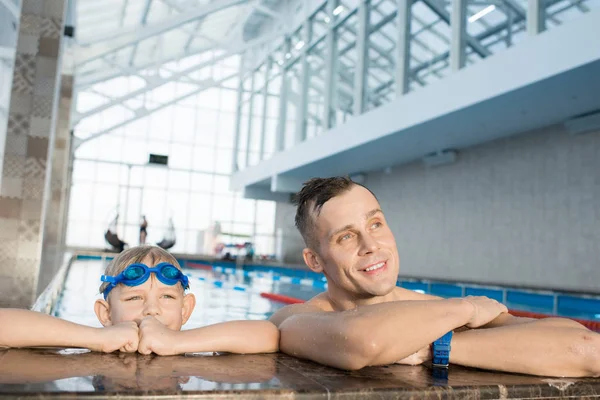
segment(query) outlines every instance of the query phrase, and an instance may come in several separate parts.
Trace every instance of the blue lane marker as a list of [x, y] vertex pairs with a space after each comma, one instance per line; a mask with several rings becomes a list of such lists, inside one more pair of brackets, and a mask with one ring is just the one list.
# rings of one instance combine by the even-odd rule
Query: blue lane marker
[[[600, 297], [590, 296], [573, 296], [559, 293], [540, 293], [535, 291], [521, 290], [508, 288], [470, 286], [466, 284], [455, 284], [440, 282], [397, 280], [397, 286], [426, 293], [432, 293], [447, 297], [454, 297], [463, 295], [481, 295], [502, 301], [504, 292], [506, 292], [506, 306], [522, 309], [548, 313], [553, 311], [554, 303], [554, 297], [557, 296], [558, 315], [594, 319], [600, 319]], [[254, 265], [250, 266], [244, 264], [243, 269], [229, 266], [232, 264], [213, 264], [213, 271], [252, 278], [264, 278], [296, 285], [305, 285], [323, 289], [327, 287], [326, 279], [320, 274], [309, 271], [297, 270], [271, 266]], [[85, 255], [78, 255], [77, 259], [90, 259], [94, 260], [101, 259], [101, 256]], [[240, 292], [248, 289], [240, 286], [229, 287]], [[214, 282], [215, 287], [223, 287], [223, 281]], [[206, 278], [200, 277], [199, 280], [206, 282]], [[108, 257], [107, 261], [114, 257]]]

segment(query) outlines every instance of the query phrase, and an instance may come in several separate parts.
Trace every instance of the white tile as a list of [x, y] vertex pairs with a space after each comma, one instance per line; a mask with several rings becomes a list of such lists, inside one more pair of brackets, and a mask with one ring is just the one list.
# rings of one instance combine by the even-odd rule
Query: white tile
[[18, 40], [17, 51], [22, 54], [36, 55], [39, 50], [39, 37], [31, 35], [25, 34], [20, 34]]
[[18, 198], [22, 198], [23, 188], [23, 179], [21, 178], [8, 177], [4, 176], [2, 179], [0, 191], [0, 195], [5, 197]]

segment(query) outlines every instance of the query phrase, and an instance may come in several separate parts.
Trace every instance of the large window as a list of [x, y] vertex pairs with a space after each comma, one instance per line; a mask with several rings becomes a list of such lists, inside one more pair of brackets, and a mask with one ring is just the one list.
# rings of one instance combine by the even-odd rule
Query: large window
[[[119, 215], [117, 228], [119, 236], [130, 245], [138, 244], [140, 218], [144, 214], [148, 222], [148, 243], [158, 243], [167, 233], [171, 219], [175, 228], [176, 244], [171, 251], [191, 254], [202, 253], [203, 232], [219, 222], [224, 242], [254, 241], [257, 254], [274, 254], [274, 231], [275, 203], [246, 199], [240, 193], [229, 190], [235, 125], [238, 78], [234, 77], [222, 84], [185, 98], [126, 125], [84, 142], [75, 150], [67, 240], [67, 245], [100, 248], [106, 248], [104, 234], [111, 220]], [[102, 94], [123, 92], [124, 87], [131, 90], [138, 85], [139, 77], [127, 77], [105, 82], [78, 95], [77, 109], [81, 114], [108, 101]], [[128, 114], [134, 102], [130, 101], [120, 107], [110, 107], [81, 121], [75, 128], [75, 136], [85, 138], [114, 124]], [[136, 100], [135, 107], [153, 108], [164, 102], [160, 94], [175, 99], [186, 94], [187, 86], [177, 82], [170, 82]], [[148, 164], [149, 153], [168, 155], [168, 166]], [[212, 77], [223, 74], [223, 69], [212, 65]], [[229, 64], [232, 70], [238, 66]]]

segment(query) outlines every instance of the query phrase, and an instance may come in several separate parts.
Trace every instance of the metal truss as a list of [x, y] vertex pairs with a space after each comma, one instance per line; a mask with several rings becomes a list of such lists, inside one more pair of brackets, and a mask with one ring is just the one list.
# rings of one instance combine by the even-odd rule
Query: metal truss
[[[237, 47], [233, 47], [228, 51], [219, 56], [192, 66], [177, 72], [166, 78], [155, 78], [143, 77], [147, 80], [147, 85], [139, 89], [122, 96], [116, 98], [112, 98], [109, 102], [82, 113], [75, 113], [72, 119], [72, 125], [76, 124], [82, 120], [98, 113], [116, 106], [122, 106], [129, 100], [142, 96], [150, 91], [166, 84], [188, 78], [189, 83], [189, 76], [197, 71], [211, 66], [232, 56], [242, 53], [255, 46], [258, 46], [273, 40], [281, 34], [277, 31], [266, 36], [257, 38], [250, 42], [238, 44]], [[145, 109], [136, 110], [136, 117], [128, 122], [132, 122], [145, 115]], [[191, 81], [205, 89], [206, 82], [201, 82]]]
[[[305, 32], [286, 37], [283, 47], [273, 47], [265, 59], [282, 59], [283, 78], [280, 93], [280, 104], [276, 151], [288, 147], [283, 138], [299, 143], [306, 139], [306, 122], [316, 120], [323, 132], [335, 127], [335, 114], [340, 110], [346, 115], [358, 115], [391, 99], [389, 95], [404, 96], [415, 84], [425, 86], [432, 77], [442, 78], [453, 70], [458, 70], [477, 59], [492, 56], [492, 45], [503, 39], [510, 47], [513, 36], [527, 27], [531, 35], [544, 30], [543, 21], [561, 22], [555, 13], [546, 13], [546, 9], [557, 2], [568, 1], [571, 7], [586, 10], [581, 0], [530, 0], [527, 11], [515, 0], [485, 0], [481, 1], [453, 0], [449, 12], [446, 3], [441, 0], [358, 0], [354, 9], [349, 9], [339, 0], [324, 0], [312, 15], [293, 28], [290, 32]], [[499, 24], [481, 17], [470, 20], [475, 14], [468, 6], [487, 7], [494, 4], [507, 18]], [[297, 104], [295, 133], [286, 132], [287, 111], [287, 104]], [[309, 104], [317, 104], [313, 94], [318, 94], [323, 114], [320, 119], [308, 112]], [[414, 3], [423, 4], [437, 19], [433, 20], [412, 10]], [[317, 13], [321, 24], [324, 18], [326, 29], [321, 28], [318, 35], [313, 35], [313, 24], [317, 23]], [[475, 23], [481, 33], [474, 35], [467, 34], [466, 23]], [[431, 45], [429, 40], [422, 38], [425, 33], [439, 40], [445, 47]], [[297, 80], [300, 90], [291, 92], [288, 79]], [[302, 42], [303, 46], [295, 52], [290, 45], [292, 36], [295, 43]], [[419, 29], [410, 31], [410, 23], [418, 23]], [[264, 145], [264, 132], [256, 132]], [[269, 85], [268, 80], [274, 78], [266, 74], [265, 87]], [[397, 25], [392, 29], [385, 28], [393, 22]], [[344, 14], [336, 18], [341, 8]], [[451, 34], [443, 33], [442, 26]], [[378, 15], [374, 20], [369, 15]], [[252, 94], [248, 101], [252, 104]], [[310, 53], [311, 61], [306, 58]]]
[[[516, 0], [453, 0], [451, 9], [444, 0], [357, 0], [355, 8], [349, 9], [343, 0], [325, 0], [313, 5], [302, 21], [246, 43], [227, 44], [220, 38], [213, 38], [198, 32], [212, 13], [243, 4], [276, 22], [293, 20], [291, 2], [281, 1], [276, 9], [269, 8], [259, 0], [215, 0], [202, 6], [191, 7], [196, 1], [186, 3], [174, 0], [146, 0], [136, 29], [125, 28], [80, 45], [93, 45], [76, 63], [78, 72], [76, 82], [77, 91], [87, 90], [96, 83], [123, 76], [137, 75], [146, 81], [145, 87], [122, 96], [110, 99], [107, 103], [75, 116], [75, 122], [116, 106], [127, 107], [128, 101], [168, 83], [183, 82], [198, 86], [192, 92], [152, 109], [131, 109], [133, 117], [94, 134], [85, 140], [90, 140], [210, 88], [219, 86], [227, 79], [237, 76], [249, 79], [250, 97], [244, 101], [244, 83], [240, 81], [238, 113], [242, 103], [254, 104], [254, 93], [280, 97], [279, 121], [287, 121], [287, 103], [296, 104], [298, 112], [294, 141], [298, 143], [306, 139], [308, 122], [317, 123], [324, 132], [336, 125], [336, 115], [358, 115], [430, 82], [479, 59], [491, 56], [493, 46], [502, 40], [511, 46], [512, 36], [527, 30], [533, 35], [545, 29], [545, 20], [560, 25], [559, 11], [547, 14], [548, 7], [560, 2], [568, 3], [568, 7], [586, 11], [585, 0], [529, 0], [529, 9], [525, 10]], [[219, 81], [196, 80], [192, 78], [194, 72], [237, 54], [251, 53], [261, 43], [263, 48], [251, 57], [257, 63]], [[185, 34], [183, 45], [170, 54], [156, 54], [154, 59], [144, 60], [137, 55], [141, 42], [154, 37], [158, 47], [164, 33], [177, 29]], [[494, 4], [507, 18], [499, 24], [482, 17], [476, 20], [478, 34], [467, 35], [467, 18], [474, 16], [470, 6], [483, 7]], [[185, 57], [221, 48], [225, 52], [211, 60], [180, 70], [165, 65]], [[157, 23], [148, 24], [148, 15], [154, 2], [161, 2], [176, 13]], [[278, 123], [276, 150], [282, 150], [286, 123]], [[170, 76], [163, 78], [149, 77], [145, 70], [167, 71]], [[275, 79], [283, 79], [278, 93], [272, 93], [268, 85]], [[248, 126], [248, 133], [265, 135], [259, 128]], [[429, 10], [426, 15], [413, 10], [416, 4]], [[258, 73], [264, 85], [258, 88], [254, 77]], [[298, 82], [298, 89], [291, 89], [290, 78]], [[126, 9], [126, 1], [121, 16], [122, 27]], [[194, 46], [195, 39], [202, 39], [203, 44]], [[320, 30], [316, 35], [313, 25], [318, 23]], [[240, 32], [244, 25], [238, 23], [236, 29]], [[318, 102], [319, 116], [313, 112]], [[410, 30], [410, 24], [417, 24], [417, 29]], [[261, 145], [261, 157], [264, 152], [264, 140]], [[303, 46], [293, 48], [299, 41]], [[99, 65], [110, 66], [103, 69]]]
[[116, 32], [94, 40], [93, 42], [78, 43], [83, 46], [92, 44], [96, 45], [102, 42], [110, 42], [109, 45], [89, 54], [84, 55], [76, 61], [76, 65], [80, 67], [93, 61], [101, 59], [107, 56], [145, 40], [175, 29], [180, 28], [187, 24], [227, 8], [245, 3], [245, 0], [216, 0], [204, 6], [186, 10], [174, 16], [164, 20], [159, 23], [141, 28], [134, 28]]
[[112, 132], [120, 128], [163, 109], [178, 103], [186, 99], [194, 96], [206, 90], [219, 86], [224, 82], [235, 77], [238, 73], [234, 73], [215, 81], [211, 78], [204, 81], [202, 85], [188, 93], [177, 97], [165, 103], [153, 107], [138, 109], [135, 112], [133, 116], [100, 131], [96, 132], [88, 137], [78, 140], [76, 147], [78, 147], [82, 144], [101, 136]]

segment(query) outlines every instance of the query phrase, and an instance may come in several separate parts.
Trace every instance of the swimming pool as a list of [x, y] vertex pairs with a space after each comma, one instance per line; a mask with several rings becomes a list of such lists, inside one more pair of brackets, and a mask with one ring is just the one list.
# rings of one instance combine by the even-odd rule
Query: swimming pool
[[[223, 321], [239, 319], [266, 319], [274, 312], [286, 304], [261, 297], [261, 293], [275, 293], [306, 300], [326, 289], [326, 283], [323, 276], [307, 270], [271, 266], [247, 265], [237, 268], [233, 263], [218, 263], [208, 264], [202, 261], [180, 260], [190, 278], [190, 291], [196, 295], [197, 306], [185, 328], [193, 328]], [[398, 285], [409, 289], [446, 297], [457, 297], [469, 295], [484, 295], [501, 301], [511, 309], [557, 315], [600, 322], [600, 298], [584, 297], [565, 294], [466, 284], [410, 280], [401, 280]], [[63, 291], [53, 314], [68, 320], [92, 326], [100, 326], [92, 310], [94, 301], [101, 297], [98, 293], [100, 278], [110, 258], [79, 255], [73, 262], [66, 278]]]

